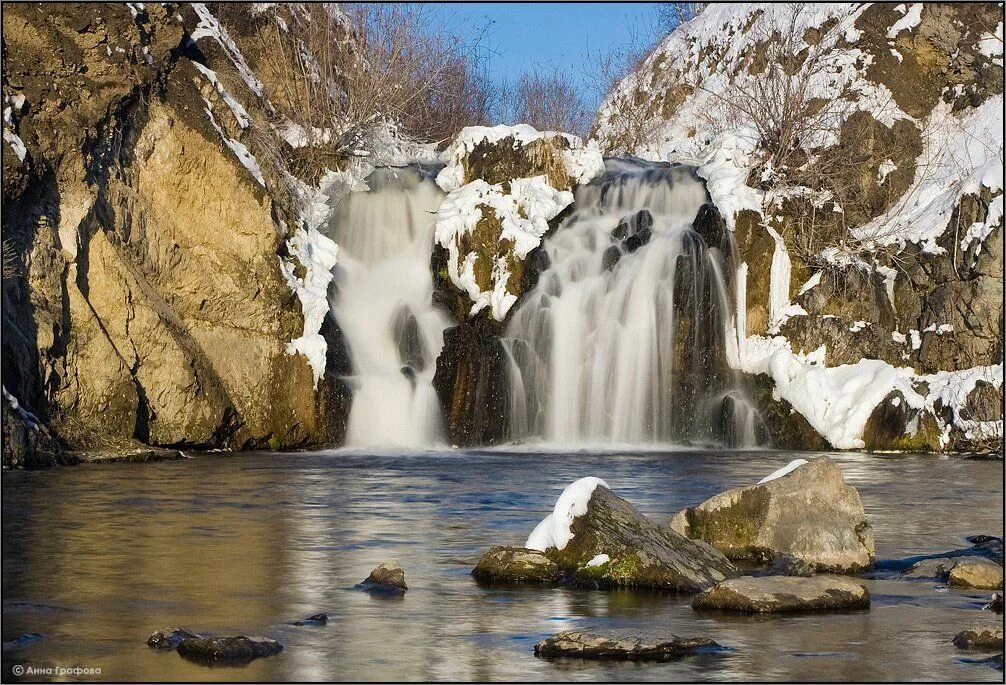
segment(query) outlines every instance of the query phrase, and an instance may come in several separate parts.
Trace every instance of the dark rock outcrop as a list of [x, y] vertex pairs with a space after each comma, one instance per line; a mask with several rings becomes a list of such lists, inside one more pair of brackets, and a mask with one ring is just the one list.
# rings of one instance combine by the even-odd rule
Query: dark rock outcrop
[[818, 571], [853, 573], [872, 568], [876, 556], [872, 530], [866, 519], [859, 495], [855, 488], [845, 484], [840, 469], [828, 457], [819, 457], [783, 476], [765, 483], [732, 489], [714, 496], [697, 506], [678, 512], [671, 520], [670, 527], [681, 534], [710, 543], [731, 559], [770, 562], [781, 555], [800, 560]]
[[841, 577], [820, 575], [812, 578], [778, 577], [772, 576], [736, 578], [722, 582], [698, 595], [693, 601], [693, 608], [746, 613], [785, 613], [870, 608], [870, 595], [865, 586]]
[[548, 659], [557, 658], [644, 660], [664, 660], [677, 658], [699, 652], [719, 651], [723, 648], [710, 638], [688, 638], [665, 634], [661, 635], [637, 631], [623, 630], [596, 632], [571, 630], [556, 634], [536, 644], [534, 650], [535, 656]]
[[234, 637], [223, 637], [201, 638], [189, 637], [182, 640], [177, 647], [178, 654], [188, 660], [206, 665], [230, 665], [235, 666], [247, 664], [256, 659], [277, 654], [283, 650], [283, 645], [277, 641], [267, 638], [238, 636]]
[[172, 650], [176, 649], [184, 639], [201, 639], [201, 636], [186, 628], [165, 628], [155, 632], [147, 639], [146, 643], [149, 647], [157, 649]]

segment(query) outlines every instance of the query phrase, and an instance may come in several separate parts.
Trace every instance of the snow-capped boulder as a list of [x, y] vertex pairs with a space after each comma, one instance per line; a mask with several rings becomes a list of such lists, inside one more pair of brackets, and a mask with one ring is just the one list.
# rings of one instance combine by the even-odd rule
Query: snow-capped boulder
[[707, 542], [731, 559], [769, 563], [784, 555], [793, 557], [820, 571], [855, 573], [872, 567], [875, 559], [875, 547], [872, 529], [867, 521], [858, 491], [844, 482], [841, 471], [835, 463], [826, 457], [819, 457], [771, 480], [723, 492], [694, 507], [677, 512], [670, 522], [671, 529], [690, 538]]
[[574, 186], [587, 182], [604, 171], [603, 160], [596, 144], [585, 145], [578, 137], [554, 132], [540, 132], [529, 126], [466, 127], [444, 153], [445, 168], [438, 174], [437, 183], [448, 194], [437, 213], [436, 243], [447, 252], [445, 275], [451, 284], [467, 297], [466, 316], [473, 316], [486, 309], [495, 321], [503, 321], [522, 293], [532, 285], [526, 277], [525, 260], [537, 248], [559, 214], [572, 204]]
[[694, 594], [720, 581], [738, 575], [740, 571], [719, 552], [704, 542], [691, 540], [646, 518], [628, 502], [614, 494], [601, 479], [587, 478], [573, 483], [561, 495], [552, 514], [545, 518], [532, 532], [525, 545], [542, 551], [557, 564], [560, 571], [573, 576], [574, 583], [591, 587], [647, 587]]
[[743, 613], [786, 613], [833, 610], [865, 609], [870, 607], [870, 594], [865, 586], [844, 578], [833, 576], [818, 576], [806, 578], [767, 576], [757, 577], [746, 576], [725, 581], [699, 594], [693, 601], [693, 609], [711, 609]]

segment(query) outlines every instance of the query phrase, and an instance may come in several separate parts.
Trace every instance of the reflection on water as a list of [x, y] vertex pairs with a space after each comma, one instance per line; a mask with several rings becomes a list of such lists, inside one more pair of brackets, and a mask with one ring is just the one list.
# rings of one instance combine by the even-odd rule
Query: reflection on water
[[[999, 671], [964, 661], [949, 639], [976, 618], [987, 593], [945, 590], [936, 583], [883, 578], [866, 581], [874, 598], [871, 611], [829, 615], [756, 618], [694, 613], [688, 599], [641, 592], [591, 592], [562, 589], [491, 589], [478, 587], [468, 574], [481, 552], [493, 544], [518, 544], [551, 508], [560, 489], [579, 476], [598, 475], [648, 515], [660, 520], [725, 488], [753, 482], [795, 457], [789, 453], [526, 454], [488, 451], [383, 456], [337, 453], [206, 455], [188, 461], [141, 465], [90, 465], [45, 472], [3, 473], [3, 641], [36, 631], [45, 638], [3, 651], [4, 680], [13, 665], [99, 667], [107, 680], [386, 680], [409, 679], [741, 680], [746, 679], [839, 680], [957, 679], [1002, 681]], [[882, 560], [961, 547], [967, 534], [1003, 534], [1003, 463], [842, 454], [834, 456], [863, 498]], [[636, 626], [711, 637], [734, 650], [667, 663], [621, 664], [536, 660], [533, 643], [561, 629]], [[281, 640], [287, 651], [240, 669], [202, 667], [144, 646], [150, 632], [172, 625], [212, 634], [262, 634]], [[379, 561], [397, 558], [406, 570], [410, 591], [396, 600], [351, 590]], [[289, 622], [322, 611], [330, 615], [328, 626], [291, 626]]]

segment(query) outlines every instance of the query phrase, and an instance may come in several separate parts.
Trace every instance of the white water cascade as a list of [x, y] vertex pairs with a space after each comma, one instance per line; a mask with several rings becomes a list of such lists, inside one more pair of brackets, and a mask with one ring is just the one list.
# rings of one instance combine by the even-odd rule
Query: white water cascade
[[666, 443], [753, 445], [756, 416], [739, 388], [738, 378], [727, 362], [727, 337], [732, 315], [725, 274], [732, 274], [730, 232], [722, 231], [725, 245], [708, 245], [692, 228], [699, 209], [708, 199], [704, 183], [687, 167], [662, 167], [612, 160], [605, 175], [576, 191], [575, 211], [544, 244], [552, 265], [541, 274], [537, 286], [524, 296], [507, 327], [504, 343], [509, 359], [510, 439], [569, 445], [594, 445]]
[[347, 380], [353, 393], [345, 444], [351, 447], [426, 447], [442, 442], [442, 411], [431, 381], [443, 343], [443, 331], [450, 323], [447, 316], [433, 306], [433, 285], [430, 268], [436, 212], [443, 195], [430, 176], [416, 167], [377, 169], [367, 179], [371, 191], [350, 193], [338, 206], [329, 226], [341, 250], [329, 303], [348, 347], [353, 373]]

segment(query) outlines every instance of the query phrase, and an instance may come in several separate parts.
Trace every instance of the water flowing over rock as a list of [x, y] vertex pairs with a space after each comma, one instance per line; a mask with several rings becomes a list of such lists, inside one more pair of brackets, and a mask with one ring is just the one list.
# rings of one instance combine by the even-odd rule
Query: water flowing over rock
[[671, 528], [691, 538], [707, 541], [731, 559], [768, 562], [782, 555], [794, 557], [821, 571], [853, 573], [872, 568], [875, 557], [874, 539], [858, 493], [854, 487], [845, 484], [841, 471], [828, 457], [819, 457], [774, 480], [754, 485], [732, 489], [714, 496], [697, 506], [677, 513], [671, 520]]
[[[584, 513], [574, 518], [570, 527], [572, 537], [561, 551], [551, 547], [544, 552], [565, 572], [572, 575], [575, 583], [592, 587], [647, 587], [685, 593], [696, 593], [722, 580], [738, 575], [739, 571], [719, 552], [704, 542], [691, 540], [646, 518], [629, 503], [602, 486], [597, 486], [591, 495]], [[590, 565], [600, 555], [606, 555], [609, 561]]]
[[353, 391], [346, 432], [347, 446], [424, 447], [443, 442], [443, 431], [440, 407], [433, 386], [433, 378], [449, 319], [433, 302], [433, 283], [429, 272], [433, 242], [434, 214], [444, 196], [428, 173], [417, 167], [377, 169], [366, 179], [370, 190], [350, 193], [341, 200], [328, 228], [341, 250], [330, 299], [332, 313], [346, 341], [352, 371], [344, 378]]
[[541, 273], [536, 287], [525, 295], [505, 330], [510, 386], [510, 438], [520, 440], [540, 440], [569, 444], [691, 441], [753, 445], [755, 417], [728, 362], [727, 330], [731, 309], [725, 274], [730, 243], [707, 244], [691, 227], [707, 196], [704, 185], [691, 169], [611, 160], [605, 175], [577, 189], [573, 214], [543, 243], [551, 266]]
[[627, 630], [619, 630], [595, 632], [591, 631], [570, 630], [556, 634], [536, 644], [534, 650], [536, 656], [543, 658], [561, 658], [644, 660], [666, 660], [700, 652], [714, 651], [722, 649], [714, 640], [702, 637], [694, 638]]
[[781, 613], [870, 608], [870, 595], [865, 586], [843, 578], [832, 576], [816, 576], [812, 578], [803, 578], [767, 576], [736, 578], [722, 582], [698, 595], [693, 601], [693, 609], [712, 609], [745, 613]]

